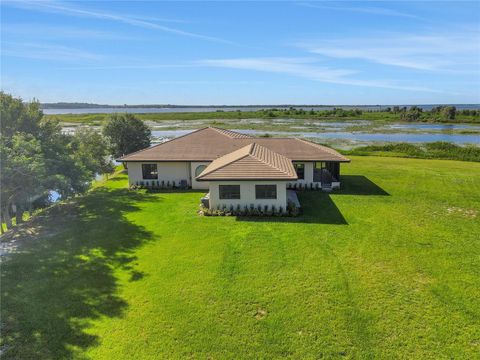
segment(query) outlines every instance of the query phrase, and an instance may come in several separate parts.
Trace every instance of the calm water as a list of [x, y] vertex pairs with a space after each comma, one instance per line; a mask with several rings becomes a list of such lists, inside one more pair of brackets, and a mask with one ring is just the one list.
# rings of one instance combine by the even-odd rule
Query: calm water
[[462, 130], [466, 129], [473, 130], [480, 130], [480, 125], [454, 124], [393, 124], [391, 125], [387, 125], [388, 128], [395, 129], [405, 129], [428, 130], [440, 130], [444, 131], [455, 130]]
[[[122, 113], [126, 112], [131, 113], [167, 113], [202, 112], [229, 111], [257, 111], [263, 109], [272, 109], [270, 108], [285, 109], [290, 107], [288, 106], [263, 106], [253, 107], [240, 106], [224, 107], [206, 106], [204, 107], [182, 107], [160, 108], [150, 107], [152, 108], [134, 108], [128, 107], [106, 108], [90, 108], [68, 109], [45, 109], [42, 111], [46, 114], [50, 114], [54, 115], [59, 114], [80, 114], [103, 113]], [[336, 106], [295, 106], [296, 109], [301, 109], [308, 110], [312, 109], [319, 110], [330, 110], [334, 108], [352, 109], [357, 108], [363, 110], [381, 110], [386, 108], [388, 106], [345, 106], [340, 105]], [[480, 109], [480, 104], [458, 104], [454, 105], [457, 109]], [[436, 105], [416, 105], [425, 110], [429, 110]], [[410, 107], [410, 105], [406, 105], [405, 106]]]
[[[234, 130], [242, 133], [257, 136], [263, 135], [267, 133], [279, 137], [291, 137], [295, 136], [308, 138], [321, 141], [323, 139], [331, 139], [346, 140], [364, 142], [410, 142], [414, 143], [429, 142], [444, 141], [462, 145], [465, 144], [475, 144], [480, 145], [480, 136], [476, 135], [439, 133], [396, 133], [390, 134], [354, 132], [286, 132], [276, 131], [246, 130]], [[187, 134], [194, 130], [153, 130], [152, 135], [157, 138], [157, 142]]]

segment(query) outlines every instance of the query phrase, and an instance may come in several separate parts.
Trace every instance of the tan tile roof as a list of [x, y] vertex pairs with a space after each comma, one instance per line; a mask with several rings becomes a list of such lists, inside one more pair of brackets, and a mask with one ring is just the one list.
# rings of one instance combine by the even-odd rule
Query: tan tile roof
[[196, 179], [200, 181], [217, 180], [275, 180], [279, 179], [286, 180], [296, 180], [297, 176], [291, 160], [262, 146], [255, 143], [251, 143], [233, 152], [227, 154], [213, 161]]
[[118, 159], [120, 161], [212, 161], [226, 154], [230, 153], [254, 142], [290, 159], [294, 161], [331, 161], [348, 162], [349, 160], [334, 150], [308, 141], [295, 138], [255, 138], [229, 130], [212, 127], [207, 127], [140, 151], [130, 154]]

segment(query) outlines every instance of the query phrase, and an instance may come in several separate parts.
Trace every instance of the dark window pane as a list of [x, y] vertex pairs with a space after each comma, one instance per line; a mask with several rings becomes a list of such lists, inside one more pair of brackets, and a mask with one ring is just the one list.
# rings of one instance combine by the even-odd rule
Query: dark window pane
[[205, 165], [200, 165], [196, 167], [195, 172], [195, 177], [198, 177], [203, 171], [207, 166]]
[[275, 185], [257, 185], [255, 186], [256, 194], [256, 199], [276, 199], [277, 197], [277, 186]]
[[219, 185], [219, 198], [222, 199], [240, 199], [240, 185]]
[[303, 163], [294, 163], [294, 167], [298, 178], [300, 181], [300, 179], [304, 179], [304, 176], [305, 168]]
[[158, 177], [157, 164], [142, 164], [142, 173], [143, 179], [158, 179]]

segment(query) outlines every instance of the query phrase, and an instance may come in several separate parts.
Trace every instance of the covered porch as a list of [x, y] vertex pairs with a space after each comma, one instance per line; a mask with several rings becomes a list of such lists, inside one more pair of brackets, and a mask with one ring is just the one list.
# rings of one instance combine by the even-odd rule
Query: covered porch
[[314, 164], [313, 175], [313, 181], [321, 183], [322, 189], [330, 189], [334, 187], [338, 187], [340, 179], [340, 162], [317, 162]]

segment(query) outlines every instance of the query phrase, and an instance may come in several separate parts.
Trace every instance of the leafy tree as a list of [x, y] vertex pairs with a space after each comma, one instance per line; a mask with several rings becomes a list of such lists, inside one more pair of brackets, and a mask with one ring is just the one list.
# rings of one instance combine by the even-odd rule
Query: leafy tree
[[404, 112], [401, 113], [400, 117], [402, 120], [412, 122], [417, 121], [420, 119], [422, 111], [422, 109], [416, 106], [412, 106], [408, 111]]
[[151, 132], [147, 125], [133, 115], [128, 113], [123, 115], [116, 114], [112, 114], [109, 120], [103, 129], [103, 135], [108, 139], [110, 152], [115, 157], [119, 157], [145, 148], [150, 146], [151, 138]]
[[89, 173], [90, 177], [94, 177], [97, 174], [103, 174], [112, 172], [114, 170], [114, 166], [110, 160], [108, 148], [107, 144], [103, 136], [98, 132], [91, 128], [85, 127], [81, 127], [76, 131], [72, 141], [72, 145], [74, 152], [74, 157], [77, 163], [81, 163], [86, 168]]
[[31, 134], [36, 134], [38, 131], [40, 121], [43, 117], [43, 113], [40, 109], [40, 105], [38, 101], [34, 101], [30, 103], [25, 103], [20, 99], [13, 98], [12, 96], [3, 92], [0, 92], [0, 128], [1, 136], [4, 137], [10, 138], [15, 134], [21, 132]]
[[0, 144], [1, 158], [0, 162], [1, 170], [0, 176], [1, 188], [1, 202], [2, 222], [4, 221], [9, 229], [12, 225], [11, 215], [15, 212], [17, 224], [22, 222], [23, 213], [30, 205], [34, 201], [36, 196], [39, 196], [46, 192], [45, 183], [47, 177], [44, 156], [39, 141], [29, 134], [19, 133], [10, 138], [2, 137]]
[[55, 190], [64, 198], [87, 191], [95, 172], [107, 172], [111, 170], [107, 156], [106, 144], [100, 134], [82, 130], [78, 136], [64, 134], [57, 120], [44, 120], [38, 102], [26, 103], [2, 92], [0, 96], [0, 113], [2, 117], [0, 145], [1, 156], [0, 163], [0, 190], [2, 222], [6, 222], [7, 228], [12, 226], [11, 216], [15, 215], [18, 224], [22, 221], [22, 217], [25, 210], [31, 210], [35, 204], [45, 205], [51, 191]]
[[447, 120], [454, 120], [456, 116], [456, 107], [454, 106], [445, 106], [444, 108], [443, 106], [442, 112], [444, 116]]

